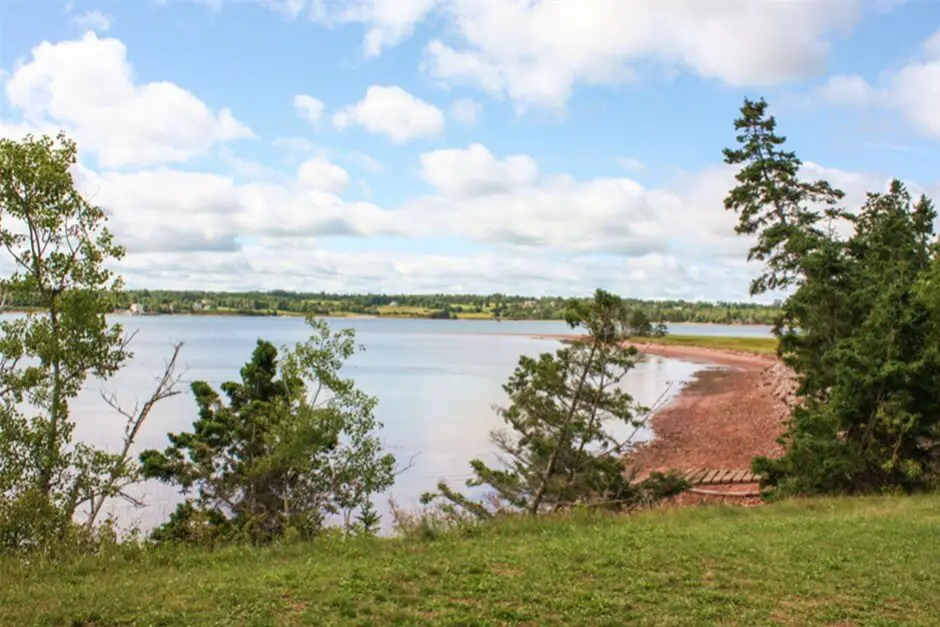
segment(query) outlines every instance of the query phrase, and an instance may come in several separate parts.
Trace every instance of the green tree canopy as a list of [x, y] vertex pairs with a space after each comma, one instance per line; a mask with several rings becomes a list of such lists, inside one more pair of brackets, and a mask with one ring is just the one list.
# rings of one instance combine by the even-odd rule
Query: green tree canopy
[[[135, 472], [125, 455], [111, 454], [73, 440], [74, 423], [69, 406], [90, 376], [105, 380], [114, 374], [130, 355], [120, 325], [109, 325], [104, 315], [112, 310], [121, 282], [108, 267], [125, 253], [108, 232], [104, 210], [88, 202], [76, 188], [70, 171], [78, 156], [76, 144], [61, 133], [57, 138], [28, 136], [21, 140], [0, 139], [0, 248], [13, 272], [0, 280], [0, 303], [28, 302], [35, 308], [30, 314], [0, 321], [0, 546], [12, 549], [40, 546], [70, 534], [77, 511], [88, 505], [89, 527], [100, 509], [101, 499], [121, 493], [120, 488]], [[130, 416], [127, 435], [131, 439], [142, 416]]]
[[[536, 358], [521, 356], [517, 368], [504, 386], [510, 405], [497, 411], [510, 428], [493, 431], [492, 440], [501, 453], [499, 467], [492, 467], [478, 459], [471, 462], [474, 475], [467, 487], [485, 486], [498, 513], [522, 511], [532, 515], [581, 503], [589, 503], [611, 508], [625, 508], [681, 490], [682, 484], [676, 479], [659, 476], [639, 485], [631, 484], [627, 475], [625, 457], [632, 448], [634, 436], [646, 422], [647, 410], [637, 404], [621, 385], [625, 377], [635, 364], [637, 349], [625, 346], [622, 322], [628, 315], [623, 300], [599, 289], [591, 302], [571, 301], [565, 318], [573, 328], [583, 328], [587, 333], [586, 339], [575, 341], [553, 353], [545, 353]], [[424, 495], [425, 504], [437, 500], [450, 508], [462, 508], [477, 516], [488, 517], [495, 512], [481, 503], [473, 502], [441, 481], [437, 492]]]
[[145, 476], [178, 485], [189, 498], [180, 505], [170, 521], [154, 533], [157, 540], [249, 540], [263, 543], [282, 536], [290, 529], [308, 538], [318, 532], [330, 516], [340, 516], [347, 526], [374, 529], [377, 521], [371, 497], [393, 485], [395, 457], [384, 453], [376, 431], [381, 427], [372, 414], [377, 401], [356, 388], [352, 380], [340, 377], [340, 367], [358, 350], [352, 329], [332, 332], [324, 321], [308, 317], [313, 333], [309, 340], [279, 354], [271, 343], [259, 339], [250, 361], [241, 369], [241, 382], [224, 382], [219, 393], [205, 382], [195, 381], [191, 387], [200, 412], [191, 431], [168, 435], [170, 444], [165, 451], [145, 450], [140, 456]]
[[[794, 288], [782, 306], [775, 326], [782, 357], [798, 376], [800, 399], [782, 439], [787, 451], [781, 459], [758, 458], [754, 468], [766, 475], [765, 484], [789, 492], [868, 492], [890, 487], [918, 489], [936, 484], [940, 469], [940, 395], [936, 383], [940, 378], [939, 318], [940, 286], [936, 281], [940, 260], [933, 224], [937, 213], [924, 195], [915, 201], [903, 184], [895, 179], [883, 193], [869, 193], [865, 205], [852, 212], [836, 206], [843, 195], [824, 182], [805, 183], [799, 179], [799, 162], [792, 153], [782, 151], [783, 138], [774, 135], [775, 120], [766, 114], [766, 103], [746, 101], [734, 128], [745, 130], [738, 138], [742, 148], [725, 151], [727, 163], [741, 165], [737, 187], [730, 192], [724, 204], [739, 214], [738, 232], [758, 236], [750, 258], [765, 261], [764, 271], [751, 288], [757, 292], [783, 287]], [[840, 236], [840, 229], [852, 231], [847, 237]]]

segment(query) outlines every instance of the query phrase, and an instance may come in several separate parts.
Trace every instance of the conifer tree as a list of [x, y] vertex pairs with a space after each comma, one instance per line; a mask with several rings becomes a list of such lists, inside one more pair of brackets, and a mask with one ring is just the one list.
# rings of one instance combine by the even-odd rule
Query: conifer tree
[[[780, 340], [779, 354], [798, 376], [800, 398], [781, 440], [787, 450], [781, 459], [755, 459], [755, 470], [765, 475], [764, 484], [792, 493], [865, 492], [892, 486], [916, 490], [937, 482], [940, 402], [935, 383], [940, 377], [940, 349], [937, 332], [937, 283], [930, 279], [939, 262], [933, 227], [936, 213], [926, 196], [915, 202], [903, 184], [895, 180], [884, 193], [870, 193], [864, 206], [852, 212], [836, 207], [843, 194], [822, 180], [810, 184], [799, 179], [799, 161], [793, 153], [781, 150], [785, 139], [774, 134], [775, 120], [766, 114], [766, 103], [746, 100], [735, 125], [741, 149], [725, 151], [727, 163], [741, 165], [737, 185], [725, 199], [725, 207], [739, 213], [738, 233], [758, 236], [748, 258], [765, 262], [762, 272], [752, 286], [752, 294], [789, 287], [774, 332]], [[849, 238], [839, 236], [839, 226], [852, 228]]]
[[660, 476], [638, 485], [630, 484], [625, 457], [631, 450], [637, 433], [645, 424], [648, 410], [638, 405], [622, 386], [625, 377], [635, 365], [637, 349], [624, 345], [625, 333], [624, 322], [630, 320], [622, 299], [598, 289], [591, 303], [570, 302], [567, 317], [568, 325], [586, 330], [586, 337], [556, 351], [533, 358], [524, 355], [504, 388], [510, 405], [497, 411], [510, 428], [494, 431], [491, 438], [501, 453], [499, 467], [492, 467], [478, 459], [471, 462], [474, 475], [467, 487], [485, 487], [494, 509], [460, 494], [442, 482], [437, 492], [424, 495], [425, 504], [437, 500], [484, 518], [496, 513], [521, 512], [533, 515], [581, 503], [621, 509], [680, 491], [685, 485], [676, 478]]

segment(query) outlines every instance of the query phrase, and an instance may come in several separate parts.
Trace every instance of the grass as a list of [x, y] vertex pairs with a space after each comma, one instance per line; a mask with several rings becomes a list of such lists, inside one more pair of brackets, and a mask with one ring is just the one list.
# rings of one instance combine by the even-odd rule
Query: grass
[[773, 337], [741, 337], [674, 335], [669, 334], [660, 338], [635, 338], [638, 343], [649, 341], [655, 343], [667, 345], [690, 346], [766, 354], [775, 353], [778, 345], [778, 340]]
[[0, 560], [0, 625], [723, 625], [935, 625], [940, 612], [940, 542], [940, 495], [786, 502], [755, 509], [720, 507], [657, 511], [627, 518], [597, 515], [506, 521], [468, 535], [449, 534], [431, 540], [333, 539], [261, 549], [233, 548], [211, 552], [192, 549], [152, 551], [124, 557], [101, 557], [23, 567], [17, 562]]

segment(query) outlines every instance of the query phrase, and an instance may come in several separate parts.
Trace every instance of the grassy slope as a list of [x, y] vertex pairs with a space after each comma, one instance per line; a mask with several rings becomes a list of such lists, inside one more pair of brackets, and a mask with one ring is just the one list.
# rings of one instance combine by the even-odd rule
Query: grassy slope
[[934, 624], [940, 614], [940, 542], [940, 496], [789, 502], [750, 510], [718, 507], [654, 512], [629, 518], [600, 517], [508, 522], [492, 526], [473, 537], [446, 537], [427, 542], [412, 540], [329, 540], [257, 550], [154, 552], [133, 558], [93, 558], [66, 565], [37, 566], [27, 570], [12, 562], [0, 562], [0, 624], [271, 625], [405, 625], [409, 624], [652, 625], [859, 625]]
[[765, 354], [771, 354], [775, 352], [779, 341], [772, 337], [730, 337], [708, 336], [678, 335], [667, 335], [661, 338], [637, 338], [637, 343], [649, 342], [667, 345], [692, 346], [728, 350], [749, 352]]

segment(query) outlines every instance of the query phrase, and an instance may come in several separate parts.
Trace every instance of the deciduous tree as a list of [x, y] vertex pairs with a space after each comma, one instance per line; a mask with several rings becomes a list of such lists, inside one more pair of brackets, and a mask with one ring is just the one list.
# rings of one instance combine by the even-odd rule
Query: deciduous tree
[[[91, 376], [103, 381], [113, 375], [130, 355], [122, 328], [105, 320], [122, 282], [109, 267], [125, 254], [106, 227], [106, 212], [86, 200], [76, 188], [70, 171], [77, 158], [77, 145], [61, 133], [57, 138], [28, 136], [20, 141], [0, 139], [0, 246], [12, 271], [0, 281], [0, 299], [32, 303], [32, 312], [0, 322], [0, 545], [9, 549], [40, 546], [70, 533], [76, 513], [87, 504], [86, 526], [93, 526], [105, 498], [125, 494], [122, 489], [134, 479], [135, 467], [128, 455], [129, 447], [149, 411], [127, 415], [124, 452], [115, 455], [73, 440], [74, 423], [69, 406]], [[173, 391], [163, 387], [161, 395]]]

